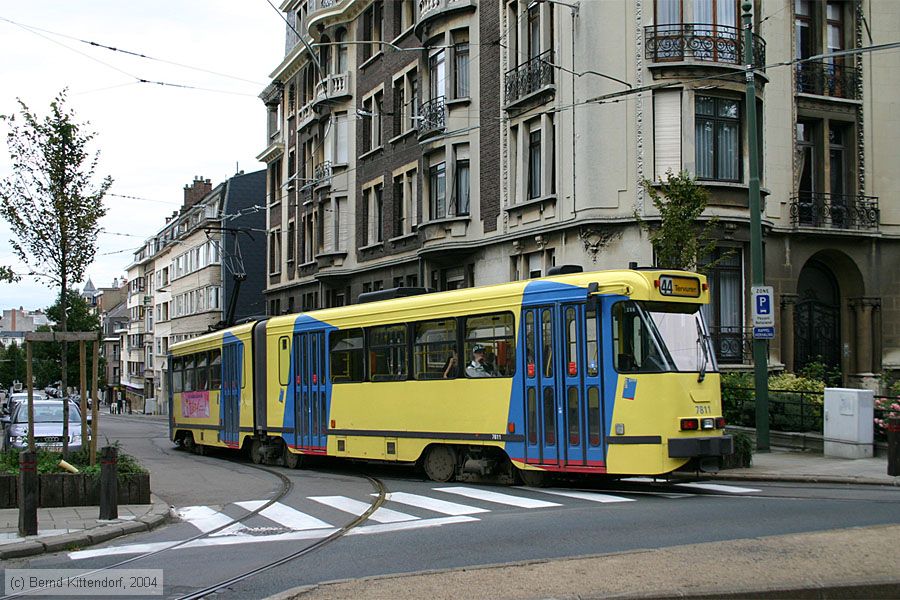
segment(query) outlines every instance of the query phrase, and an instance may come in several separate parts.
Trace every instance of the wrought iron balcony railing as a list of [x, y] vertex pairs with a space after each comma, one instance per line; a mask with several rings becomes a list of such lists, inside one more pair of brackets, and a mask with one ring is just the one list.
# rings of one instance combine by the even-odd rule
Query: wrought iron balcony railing
[[[668, 24], [645, 26], [645, 57], [652, 62], [669, 62], [692, 61], [720, 63], [735, 65], [742, 65], [744, 52], [743, 33], [741, 29], [736, 27], [712, 24], [692, 23]], [[760, 36], [752, 34], [754, 65], [757, 69], [762, 69], [766, 63], [765, 50], [765, 42]]]
[[796, 64], [796, 92], [846, 99], [858, 99], [859, 70], [855, 67], [848, 67], [836, 64], [813, 62]]
[[752, 360], [752, 330], [741, 326], [710, 326], [709, 331], [717, 361], [721, 364], [750, 364]]
[[878, 197], [820, 193], [800, 191], [799, 195], [791, 198], [790, 211], [792, 222], [795, 227], [804, 227], [867, 231], [877, 231], [879, 227], [880, 215], [878, 201]]
[[505, 73], [505, 105], [509, 106], [530, 95], [554, 83], [553, 50], [548, 50]]
[[315, 166], [313, 180], [314, 178], [314, 185], [318, 186], [329, 183], [332, 175], [332, 165], [331, 161], [323, 161], [325, 162], [319, 163]]
[[440, 132], [444, 130], [446, 126], [446, 109], [444, 96], [439, 96], [422, 104], [419, 110], [418, 117], [418, 137], [423, 138], [434, 133]]

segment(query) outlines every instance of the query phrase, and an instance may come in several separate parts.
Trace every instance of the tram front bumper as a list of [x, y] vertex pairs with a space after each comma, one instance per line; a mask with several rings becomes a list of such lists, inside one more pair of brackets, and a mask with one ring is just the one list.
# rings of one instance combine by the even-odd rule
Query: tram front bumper
[[712, 437], [701, 437], [674, 439], [669, 439], [668, 444], [668, 452], [670, 458], [715, 457], [730, 455], [734, 453], [734, 446], [733, 437], [729, 435], [723, 435]]

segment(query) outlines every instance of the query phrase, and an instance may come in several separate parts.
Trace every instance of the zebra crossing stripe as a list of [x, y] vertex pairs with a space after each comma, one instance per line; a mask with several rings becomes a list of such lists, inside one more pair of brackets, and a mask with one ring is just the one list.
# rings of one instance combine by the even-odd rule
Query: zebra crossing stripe
[[178, 516], [183, 520], [189, 523], [204, 533], [217, 529], [234, 521], [232, 518], [207, 506], [193, 506], [183, 508], [178, 510]]
[[544, 489], [535, 489], [535, 491], [548, 494], [565, 497], [602, 503], [608, 503], [631, 502], [635, 501], [634, 499], [611, 495], [591, 492], [577, 491], [550, 490]]
[[[370, 504], [342, 496], [316, 496], [309, 499], [339, 510], [355, 515], [360, 515], [366, 512], [370, 508]], [[419, 517], [381, 507], [376, 510], [368, 519], [380, 523], [393, 523], [407, 521], [418, 520]]]
[[[321, 539], [337, 531], [336, 528], [296, 531], [272, 535], [212, 537], [197, 539], [179, 546], [176, 550], [216, 546], [240, 545], [269, 542], [284, 542]], [[438, 518], [363, 526], [350, 530], [346, 535], [365, 535], [404, 531], [479, 521], [476, 517], [464, 516], [449, 516]], [[177, 545], [177, 541], [137, 544], [71, 552], [67, 555], [72, 561], [105, 556], [140, 554], [168, 548]]]
[[434, 488], [434, 490], [459, 495], [470, 498], [500, 504], [513, 506], [523, 508], [541, 508], [561, 506], [557, 503], [499, 493], [481, 489], [462, 487], [450, 487], [446, 488]]
[[[264, 517], [295, 531], [315, 529], [332, 528], [332, 525], [281, 503], [277, 502], [257, 513]], [[251, 511], [255, 510], [264, 505], [266, 501], [258, 501], [250, 501], [236, 502], [235, 504]]]
[[738, 494], [739, 493], [752, 493], [759, 492], [762, 490], [751, 488], [746, 488], [742, 487], [708, 483], [695, 482], [691, 483], [680, 483], [675, 485], [683, 487], [713, 491]]
[[428, 497], [404, 492], [393, 492], [386, 495], [389, 501], [395, 502], [432, 511], [451, 516], [457, 516], [490, 512], [489, 510]]

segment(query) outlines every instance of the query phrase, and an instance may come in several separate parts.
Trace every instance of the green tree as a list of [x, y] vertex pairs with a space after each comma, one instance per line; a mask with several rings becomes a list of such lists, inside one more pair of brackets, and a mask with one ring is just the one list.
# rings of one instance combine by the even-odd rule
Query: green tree
[[[61, 379], [61, 347], [55, 344], [37, 343], [33, 345], [34, 373], [40, 386], [50, 385]], [[99, 316], [93, 313], [89, 304], [76, 290], [69, 289], [65, 303], [69, 330], [86, 332], [97, 331], [99, 340], [100, 322]], [[67, 344], [66, 369], [66, 381], [76, 386], [80, 383], [80, 361], [79, 344]], [[54, 304], [46, 308], [46, 315], [51, 322], [60, 323], [63, 304], [59, 296]], [[89, 344], [86, 359], [86, 372], [89, 380], [91, 375], [92, 363], [92, 352]], [[52, 328], [44, 326], [38, 329], [45, 331], [59, 330], [57, 325]]]
[[658, 226], [635, 215], [640, 225], [647, 233], [654, 250], [657, 266], [668, 269], [679, 269], [693, 271], [709, 269], [710, 263], [703, 262], [715, 248], [716, 242], [713, 233], [717, 224], [717, 218], [711, 218], [703, 225], [699, 220], [708, 203], [709, 192], [697, 183], [687, 172], [683, 171], [676, 175], [671, 170], [666, 173], [666, 180], [657, 187], [650, 180], [644, 180], [643, 185], [660, 215]]
[[[91, 155], [87, 146], [94, 138], [94, 133], [85, 131], [84, 125], [76, 121], [74, 111], [66, 107], [66, 91], [62, 90], [50, 104], [50, 114], [41, 118], [19, 99], [19, 115], [0, 115], [10, 125], [7, 142], [12, 164], [12, 175], [0, 181], [0, 214], [10, 225], [13, 235], [10, 245], [19, 259], [31, 269], [31, 274], [57, 285], [62, 299], [59, 324], [59, 331], [67, 331], [66, 291], [70, 282], [81, 281], [87, 268], [95, 259], [100, 219], [107, 213], [102, 201], [113, 180], [108, 176], [96, 183], [95, 174], [100, 152]], [[67, 382], [66, 343], [62, 341], [61, 374], [63, 389]], [[64, 403], [64, 456], [68, 456], [68, 403]]]
[[25, 358], [21, 349], [14, 341], [9, 346], [4, 349], [2, 359], [0, 362], [0, 387], [8, 390], [12, 383], [17, 380], [24, 382], [26, 374], [25, 362]]
[[20, 276], [14, 272], [12, 268], [4, 265], [0, 265], [0, 282], [13, 283], [20, 280]]

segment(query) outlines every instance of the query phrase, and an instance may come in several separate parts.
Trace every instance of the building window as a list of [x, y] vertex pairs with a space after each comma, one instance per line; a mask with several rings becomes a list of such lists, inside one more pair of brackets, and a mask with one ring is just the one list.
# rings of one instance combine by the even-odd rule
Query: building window
[[415, 214], [416, 190], [416, 169], [411, 169], [394, 177], [393, 204], [393, 214], [394, 222], [393, 233], [395, 237], [412, 233], [412, 227], [416, 225]]
[[696, 96], [695, 123], [696, 171], [697, 179], [740, 182], [741, 178], [741, 167], [742, 159], [740, 130], [741, 126], [740, 102], [732, 99], [703, 96]]
[[295, 249], [296, 231], [295, 224], [292, 220], [288, 225], [287, 256], [287, 263], [293, 263], [295, 258]]
[[463, 98], [468, 98], [470, 94], [469, 81], [469, 45], [467, 40], [455, 44], [453, 49], [454, 53], [454, 85], [453, 96], [458, 99]]
[[374, 207], [373, 218], [374, 238], [375, 242], [382, 242], [384, 238], [383, 202], [383, 185], [377, 185], [374, 189], [374, 195], [373, 199]]
[[269, 233], [269, 274], [276, 274], [280, 272], [281, 268], [281, 233], [279, 229], [276, 229]]
[[348, 49], [345, 42], [346, 38], [346, 30], [342, 28], [337, 30], [335, 34], [336, 52], [335, 51], [336, 68], [335, 73], [339, 74], [348, 72], [349, 68], [348, 57]]
[[429, 196], [430, 216], [431, 220], [446, 218], [446, 167], [445, 162], [441, 162], [430, 167], [429, 176]]
[[538, 126], [529, 133], [528, 142], [528, 199], [540, 198], [541, 194], [541, 131]]
[[363, 132], [363, 153], [365, 153], [381, 147], [382, 143], [383, 96], [383, 92], [379, 91], [364, 100], [361, 113]]
[[703, 264], [714, 263], [707, 271], [710, 292], [710, 304], [701, 307], [709, 327], [717, 359], [724, 363], [742, 363], [744, 356], [743, 323], [743, 279], [741, 250], [734, 248], [716, 248]]
[[381, 51], [381, 47], [380, 43], [383, 38], [383, 8], [381, 0], [377, 0], [363, 13], [362, 22], [362, 36], [360, 41], [369, 42], [373, 43], [362, 44], [362, 61], [364, 62]]
[[417, 73], [416, 69], [411, 69], [395, 80], [394, 85], [393, 133], [395, 137], [417, 128], [417, 119], [419, 112], [419, 106]]
[[446, 53], [444, 49], [440, 49], [429, 58], [429, 66], [430, 99], [433, 100], [445, 95], [446, 89]]
[[455, 215], [468, 215], [470, 210], [470, 183], [469, 158], [468, 145], [462, 144], [454, 147], [454, 162], [455, 170], [453, 184], [453, 211]]

